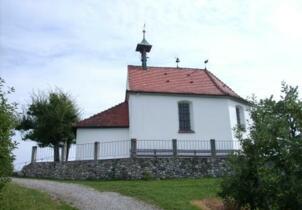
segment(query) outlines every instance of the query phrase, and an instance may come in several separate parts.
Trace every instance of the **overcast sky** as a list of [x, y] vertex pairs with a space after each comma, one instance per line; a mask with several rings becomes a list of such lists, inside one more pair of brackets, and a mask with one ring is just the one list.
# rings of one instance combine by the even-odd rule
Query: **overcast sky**
[[[244, 98], [253, 94], [260, 98], [266, 97], [272, 94], [279, 96], [281, 80], [293, 85], [302, 85], [302, 0], [252, 0], [226, 0], [222, 1], [198, 0], [157, 0], [27, 0], [0, 0], [0, 76], [5, 79], [8, 85], [15, 87], [16, 91], [12, 98], [21, 106], [30, 102], [30, 96], [33, 91], [50, 89], [58, 87], [72, 94], [81, 109], [83, 118], [99, 112], [124, 100], [126, 81], [126, 70], [128, 64], [140, 65], [139, 54], [135, 52], [136, 43], [142, 40], [142, 26], [146, 22], [147, 40], [153, 45], [147, 65], [158, 66], [175, 66], [175, 57], [181, 58], [180, 66], [189, 67], [204, 68], [203, 60], [209, 59], [208, 69], [230, 86]], [[30, 156], [28, 152], [31, 144], [20, 143], [16, 162], [26, 161]], [[20, 139], [19, 133], [14, 139]]]

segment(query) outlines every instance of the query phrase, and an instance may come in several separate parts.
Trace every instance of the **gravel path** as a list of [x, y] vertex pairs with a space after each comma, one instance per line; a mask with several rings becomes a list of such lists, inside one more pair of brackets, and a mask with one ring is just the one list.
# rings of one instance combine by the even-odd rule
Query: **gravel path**
[[13, 182], [26, 187], [40, 190], [46, 192], [55, 197], [64, 201], [81, 210], [159, 210], [159, 209], [149, 204], [144, 203], [133, 198], [121, 195], [119, 193], [111, 192], [99, 192], [91, 188], [80, 185], [75, 184], [63, 183], [52, 181], [31, 179], [13, 178]]

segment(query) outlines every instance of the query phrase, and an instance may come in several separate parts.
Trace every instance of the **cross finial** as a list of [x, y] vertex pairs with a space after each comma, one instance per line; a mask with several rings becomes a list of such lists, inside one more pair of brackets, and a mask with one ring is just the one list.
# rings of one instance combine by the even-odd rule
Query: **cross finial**
[[179, 68], [179, 65], [178, 65], [180, 61], [180, 60], [177, 56], [176, 60], [176, 64], [177, 66], [175, 67]]
[[145, 27], [146, 29], [146, 24], [144, 22], [143, 29], [143, 39], [145, 39], [145, 34], [146, 32]]

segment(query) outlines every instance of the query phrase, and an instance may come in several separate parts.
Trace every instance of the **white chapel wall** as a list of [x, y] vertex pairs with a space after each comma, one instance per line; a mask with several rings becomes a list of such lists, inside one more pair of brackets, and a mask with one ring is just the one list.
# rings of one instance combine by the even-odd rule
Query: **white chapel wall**
[[[156, 139], [165, 140], [169, 140], [173, 138], [187, 140], [207, 140], [211, 139], [224, 140], [232, 140], [232, 136], [229, 110], [228, 99], [224, 98], [204, 97], [189, 96], [165, 95], [139, 94], [130, 94], [129, 99], [129, 115], [130, 127], [129, 134], [131, 138], [152, 140]], [[190, 101], [192, 104], [192, 129], [195, 133], [179, 133], [178, 108], [178, 101]]]
[[93, 159], [94, 147], [94, 142], [100, 142], [100, 155], [99, 159], [123, 158], [130, 157], [130, 149], [129, 128], [77, 128], [77, 134], [76, 159], [78, 160], [89, 159]]

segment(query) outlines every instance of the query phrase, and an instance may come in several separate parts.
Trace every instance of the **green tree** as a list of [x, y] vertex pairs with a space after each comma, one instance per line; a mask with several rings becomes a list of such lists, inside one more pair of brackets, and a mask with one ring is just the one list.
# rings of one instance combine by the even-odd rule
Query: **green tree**
[[13, 170], [13, 164], [12, 164], [14, 157], [11, 151], [15, 148], [15, 144], [11, 138], [14, 132], [13, 133], [16, 123], [16, 104], [9, 102], [7, 98], [8, 94], [10, 94], [15, 91], [12, 87], [7, 90], [6, 91], [4, 86], [5, 84], [4, 80], [0, 77], [0, 191], [5, 184], [5, 183], [9, 181], [9, 177]]
[[[47, 93], [42, 92], [33, 95], [31, 103], [27, 108], [18, 127], [18, 129], [26, 132], [22, 139], [26, 140], [29, 139], [37, 142], [40, 147], [53, 147], [54, 151], [54, 161], [59, 161], [59, 149], [64, 143], [67, 147], [67, 152], [73, 142], [74, 144], [75, 135], [73, 127], [79, 118], [79, 112], [77, 107], [75, 103], [68, 94], [63, 92], [60, 90], [55, 91], [51, 91]], [[68, 159], [68, 151], [65, 158]]]
[[250, 133], [249, 137], [244, 139], [239, 130], [237, 136], [242, 144], [242, 151], [230, 156], [229, 163], [230, 170], [227, 176], [223, 178], [221, 196], [229, 202], [233, 200], [238, 209], [245, 207], [252, 209], [258, 209], [293, 210], [302, 209], [302, 106], [302, 102], [298, 94], [298, 87], [292, 87], [283, 83], [281, 92], [282, 94], [280, 100], [276, 100], [272, 97], [258, 101], [253, 99], [253, 105], [251, 109], [251, 117], [253, 122], [250, 129]]

